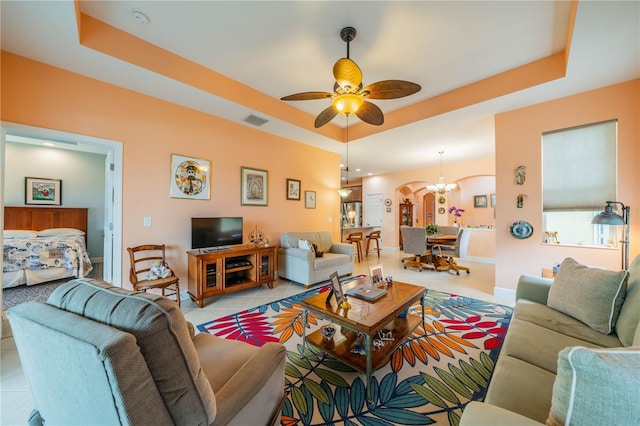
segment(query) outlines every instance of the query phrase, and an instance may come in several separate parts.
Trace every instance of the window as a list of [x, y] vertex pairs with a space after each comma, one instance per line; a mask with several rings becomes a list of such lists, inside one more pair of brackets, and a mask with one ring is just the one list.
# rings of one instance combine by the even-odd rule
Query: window
[[544, 133], [542, 137], [543, 207], [543, 226], [546, 233], [557, 233], [558, 243], [597, 246], [616, 246], [618, 238], [615, 227], [590, 224], [593, 216], [603, 210], [606, 200], [616, 200], [617, 188], [617, 121], [610, 121]]

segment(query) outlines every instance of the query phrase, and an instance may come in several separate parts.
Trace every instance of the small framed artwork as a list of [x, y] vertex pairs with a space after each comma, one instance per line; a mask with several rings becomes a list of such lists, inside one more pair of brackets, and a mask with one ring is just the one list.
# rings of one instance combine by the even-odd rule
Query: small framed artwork
[[496, 201], [496, 194], [490, 194], [490, 205], [491, 207], [495, 207]]
[[210, 162], [207, 160], [171, 154], [171, 184], [170, 194], [171, 198], [179, 198], [209, 200], [210, 196]]
[[301, 182], [300, 180], [292, 179], [286, 179], [287, 185], [287, 200], [299, 200], [301, 199], [300, 190], [301, 186]]
[[383, 268], [381, 264], [377, 265], [374, 265], [369, 267], [370, 277], [370, 281], [371, 285], [378, 285], [383, 283], [384, 281], [384, 277]]
[[342, 289], [337, 272], [335, 272], [330, 275], [330, 279], [332, 284], [332, 289], [331, 291], [333, 294], [337, 303], [337, 305], [339, 308], [344, 299], [344, 297]]
[[487, 206], [487, 196], [485, 195], [478, 195], [474, 196], [474, 207], [477, 208], [486, 208]]
[[305, 208], [311, 209], [315, 209], [316, 207], [316, 192], [314, 191], [305, 191]]
[[57, 179], [25, 177], [25, 204], [40, 205], [61, 205], [61, 192], [62, 180]]
[[268, 171], [264, 170], [245, 167], [241, 167], [241, 205], [260, 206], [268, 206]]

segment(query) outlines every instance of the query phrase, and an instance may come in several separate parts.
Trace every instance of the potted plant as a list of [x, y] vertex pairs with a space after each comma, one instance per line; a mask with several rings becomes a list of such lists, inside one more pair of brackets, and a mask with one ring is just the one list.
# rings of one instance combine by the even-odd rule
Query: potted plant
[[435, 224], [429, 224], [425, 226], [426, 232], [426, 234], [430, 236], [433, 235], [437, 234], [439, 230], [439, 226]]
[[453, 222], [454, 226], [461, 226], [461, 219], [462, 213], [466, 210], [452, 206], [448, 210], [451, 215], [452, 213], [454, 217]]

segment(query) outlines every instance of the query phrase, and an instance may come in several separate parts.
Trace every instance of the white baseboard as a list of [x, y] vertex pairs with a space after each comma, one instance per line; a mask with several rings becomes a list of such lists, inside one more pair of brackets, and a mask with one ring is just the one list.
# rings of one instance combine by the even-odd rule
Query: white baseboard
[[513, 289], [509, 289], [498, 287], [494, 287], [494, 296], [497, 298], [506, 300], [511, 301], [515, 303], [515, 290]]

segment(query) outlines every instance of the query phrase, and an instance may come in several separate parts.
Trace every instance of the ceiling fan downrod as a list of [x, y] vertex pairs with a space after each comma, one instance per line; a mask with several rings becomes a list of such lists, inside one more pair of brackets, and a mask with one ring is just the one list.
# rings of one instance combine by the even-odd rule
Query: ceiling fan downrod
[[350, 42], [355, 39], [356, 33], [356, 29], [353, 27], [345, 27], [340, 31], [340, 35], [341, 39], [347, 43], [347, 59], [350, 59]]

